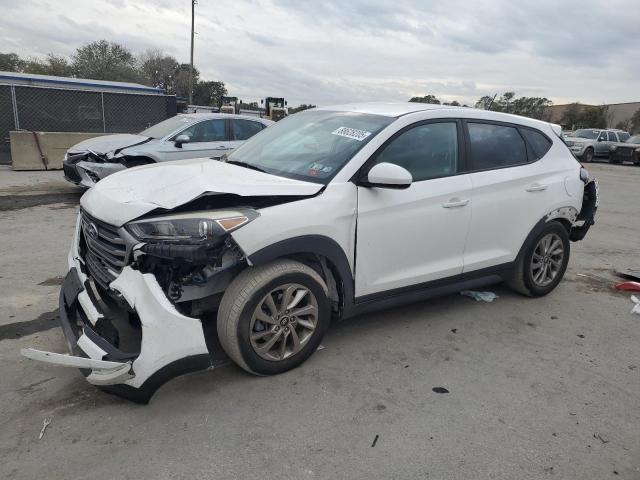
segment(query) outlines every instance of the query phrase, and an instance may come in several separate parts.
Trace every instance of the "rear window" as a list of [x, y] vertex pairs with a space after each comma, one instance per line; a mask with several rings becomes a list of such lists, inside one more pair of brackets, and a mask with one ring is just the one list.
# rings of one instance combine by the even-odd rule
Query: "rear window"
[[475, 123], [469, 122], [468, 126], [470, 142], [472, 170], [482, 170], [499, 168], [524, 164], [528, 162], [527, 154], [525, 142], [519, 132], [515, 127], [491, 124]]
[[552, 142], [544, 135], [538, 131], [525, 128], [522, 128], [521, 131], [522, 134], [533, 151], [537, 159], [542, 158], [548, 151], [552, 147]]

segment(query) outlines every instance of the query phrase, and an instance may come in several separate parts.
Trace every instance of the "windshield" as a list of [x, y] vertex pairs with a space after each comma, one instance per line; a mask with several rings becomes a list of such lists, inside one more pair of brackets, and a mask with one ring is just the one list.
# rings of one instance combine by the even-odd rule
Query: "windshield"
[[176, 115], [150, 127], [140, 132], [140, 135], [149, 137], [155, 139], [163, 138], [184, 126], [187, 126], [192, 120], [191, 118], [179, 115]]
[[396, 119], [377, 115], [316, 110], [311, 110], [292, 115], [259, 133], [228, 155], [227, 161], [231, 163], [236, 162], [276, 175], [325, 184], [367, 143], [378, 133]]
[[580, 129], [575, 132], [574, 136], [577, 137], [596, 140], [600, 132], [599, 130], [584, 129]]
[[636, 135], [631, 137], [627, 140], [626, 139], [626, 143], [636, 144], [640, 144], [640, 135]]
[[616, 132], [618, 133], [618, 137], [620, 141], [621, 142], [625, 142], [630, 138], [630, 134], [625, 132]]

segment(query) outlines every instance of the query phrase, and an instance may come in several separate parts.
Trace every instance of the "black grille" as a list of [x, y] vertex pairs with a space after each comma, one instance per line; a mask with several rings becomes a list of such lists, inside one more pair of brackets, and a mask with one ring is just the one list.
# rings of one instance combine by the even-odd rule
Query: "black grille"
[[63, 167], [64, 175], [72, 181], [75, 182], [80, 182], [81, 178], [77, 172], [76, 167], [63, 163]]
[[88, 271], [95, 281], [105, 288], [113, 281], [127, 263], [127, 249], [125, 241], [119, 235], [118, 228], [93, 218], [83, 211], [81, 225], [84, 242], [84, 259]]

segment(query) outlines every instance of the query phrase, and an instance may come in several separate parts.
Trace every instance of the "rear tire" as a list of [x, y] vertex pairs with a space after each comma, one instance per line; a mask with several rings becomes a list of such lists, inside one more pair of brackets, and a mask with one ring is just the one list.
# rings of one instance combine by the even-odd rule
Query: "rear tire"
[[244, 370], [257, 375], [269, 375], [282, 373], [300, 365], [316, 351], [329, 325], [331, 312], [326, 283], [318, 273], [309, 266], [290, 259], [279, 259], [264, 265], [247, 268], [238, 275], [227, 289], [220, 304], [217, 317], [217, 330], [222, 347], [229, 357]]
[[569, 236], [566, 227], [555, 220], [545, 225], [543, 229], [525, 245], [523, 251], [517, 260], [512, 277], [507, 283], [514, 290], [526, 296], [535, 297], [547, 295], [559, 284], [563, 277], [569, 261], [570, 249]]

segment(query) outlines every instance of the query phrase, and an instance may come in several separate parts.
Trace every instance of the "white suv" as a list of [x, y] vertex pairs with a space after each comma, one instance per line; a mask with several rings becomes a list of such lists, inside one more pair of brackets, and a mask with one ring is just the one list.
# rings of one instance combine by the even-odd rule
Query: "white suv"
[[559, 127], [531, 119], [475, 109], [404, 103], [400, 104], [357, 104], [320, 108], [293, 115], [256, 135], [221, 161], [200, 159], [146, 166], [110, 175], [82, 197], [76, 232], [68, 259], [70, 269], [60, 295], [60, 317], [73, 356], [27, 349], [23, 353], [30, 358], [84, 369], [91, 383], [137, 401], [147, 401], [162, 381], [181, 372], [216, 365], [224, 353], [245, 370], [260, 375], [281, 373], [301, 364], [316, 350], [331, 320], [503, 280], [528, 297], [546, 295], [559, 284], [569, 261], [570, 240], [581, 240], [593, 223], [597, 202], [597, 188], [561, 140]]

